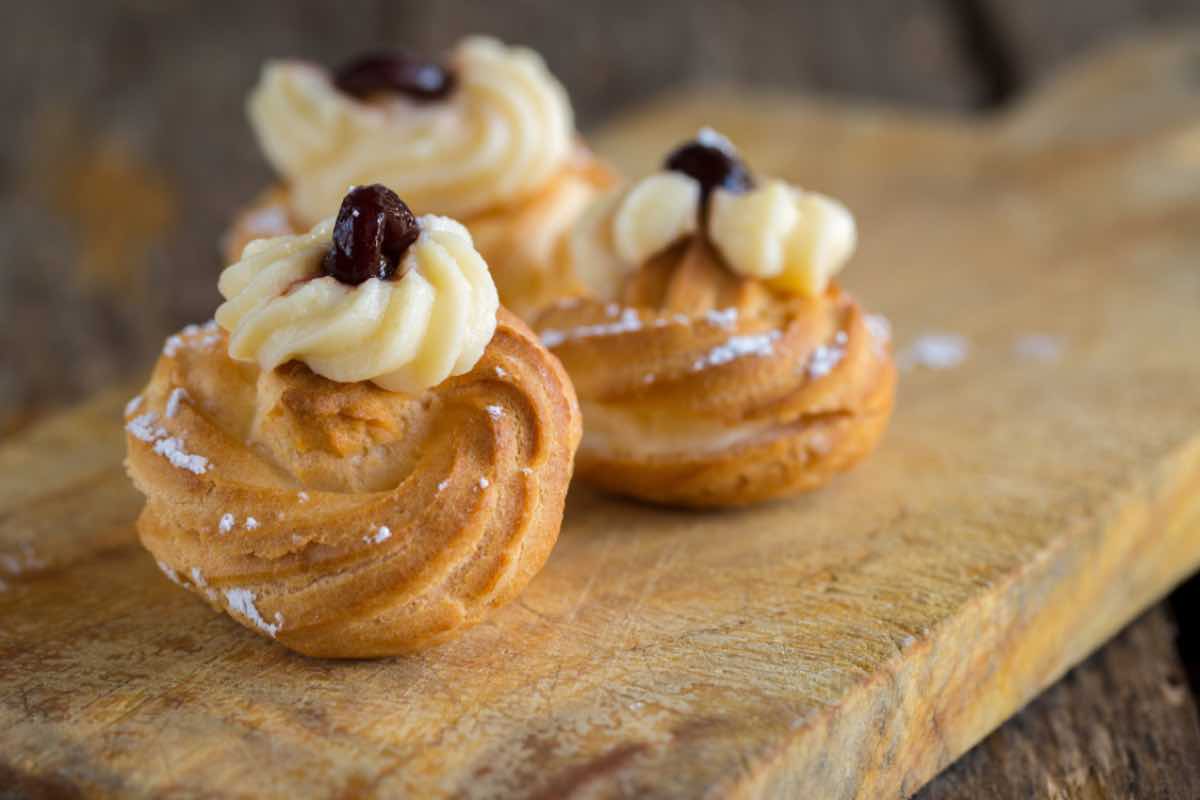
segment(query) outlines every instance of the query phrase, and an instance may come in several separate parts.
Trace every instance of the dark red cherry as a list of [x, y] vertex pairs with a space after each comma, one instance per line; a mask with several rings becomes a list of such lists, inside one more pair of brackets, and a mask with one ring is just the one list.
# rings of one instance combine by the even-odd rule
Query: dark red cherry
[[665, 169], [685, 174], [696, 180], [701, 186], [702, 204], [706, 204], [712, 191], [718, 187], [734, 192], [744, 192], [754, 188], [754, 180], [749, 170], [729, 144], [717, 135], [709, 133], [683, 144], [670, 153], [663, 164]]
[[418, 237], [420, 232], [419, 223], [407, 205], [391, 190], [379, 184], [353, 187], [343, 199], [334, 228], [331, 245], [323, 260], [322, 266], [325, 273], [346, 284], [358, 285], [370, 278], [389, 279], [402, 277], [405, 272], [397, 270], [405, 253]]
[[455, 74], [439, 64], [425, 60], [404, 52], [368, 53], [348, 63], [334, 73], [334, 83], [339, 90], [358, 99], [364, 99], [378, 93], [395, 92], [419, 101], [431, 101], [443, 99], [452, 92], [456, 84]]

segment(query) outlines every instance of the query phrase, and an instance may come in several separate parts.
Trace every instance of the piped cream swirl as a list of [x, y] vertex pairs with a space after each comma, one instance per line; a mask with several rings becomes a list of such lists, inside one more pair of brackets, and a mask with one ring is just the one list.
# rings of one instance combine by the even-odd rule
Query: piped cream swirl
[[466, 39], [452, 52], [451, 67], [457, 74], [457, 87], [444, 102], [418, 103], [400, 96], [364, 102], [339, 92], [323, 69], [299, 62], [270, 62], [248, 102], [249, 117], [271, 165], [289, 181], [293, 209], [309, 223], [334, 212], [348, 186], [376, 182], [389, 185], [416, 209], [462, 218], [523, 198], [541, 187], [570, 157], [574, 127], [573, 114], [567, 94], [537, 53], [480, 36]]
[[[856, 228], [853, 216], [839, 201], [818, 193], [805, 191], [774, 178], [747, 192], [714, 189], [709, 202], [707, 235], [730, 269], [743, 276], [761, 279], [778, 291], [812, 297], [819, 296], [852, 255], [856, 245]], [[702, 193], [700, 184], [689, 175], [664, 169], [599, 199], [580, 219], [567, 243], [572, 266], [582, 281], [601, 298], [614, 298], [624, 277], [653, 256], [701, 231]]]
[[495, 331], [498, 297], [487, 266], [474, 247], [470, 234], [461, 224], [443, 217], [427, 215], [418, 218], [422, 233], [404, 255], [396, 280], [369, 279], [353, 287], [321, 273], [320, 261], [329, 247], [334, 219], [326, 219], [304, 234], [257, 240], [247, 245], [240, 260], [223, 271], [217, 287], [226, 301], [216, 311], [216, 322], [230, 333], [229, 355], [238, 360], [255, 362], [265, 371], [291, 360], [301, 360], [315, 373], [339, 382], [371, 381], [388, 390], [417, 393], [474, 368]]
[[821, 194], [800, 190], [780, 180], [772, 180], [763, 186], [742, 194], [716, 190], [711, 200], [708, 235], [734, 270], [744, 275], [765, 279], [770, 286], [779, 290], [811, 297], [820, 295], [854, 252], [856, 245], [856, 228], [853, 216], [841, 202]]

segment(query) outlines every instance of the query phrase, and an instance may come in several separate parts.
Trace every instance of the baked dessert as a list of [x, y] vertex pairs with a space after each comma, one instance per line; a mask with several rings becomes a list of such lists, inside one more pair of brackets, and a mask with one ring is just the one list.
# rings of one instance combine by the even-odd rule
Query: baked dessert
[[448, 215], [467, 225], [491, 269], [503, 304], [523, 317], [547, 299], [578, 290], [556, 256], [562, 236], [586, 205], [614, 181], [610, 173], [583, 145], [574, 129], [573, 112], [567, 93], [535, 52], [487, 38], [471, 36], [452, 49], [445, 66], [398, 53], [363, 56], [331, 74], [316, 65], [292, 61], [268, 63], [248, 102], [249, 117], [264, 153], [282, 180], [236, 219], [228, 237], [228, 260], [233, 260], [250, 239], [305, 230], [335, 210], [347, 186], [377, 182], [390, 186], [421, 212]]
[[446, 217], [416, 216], [389, 190], [371, 185], [351, 190], [338, 213], [305, 233], [254, 241], [220, 277], [221, 305], [213, 322], [170, 337], [145, 389], [126, 409], [129, 475], [148, 501], [136, 524], [141, 540], [166, 575], [249, 628], [308, 656], [377, 657], [414, 650], [449, 638], [515, 596], [541, 568], [556, 541], [581, 426], [576, 397], [562, 367], [520, 320], [500, 306], [488, 270], [464, 227]]
[[876, 445], [890, 415], [896, 378], [885, 319], [868, 315], [833, 279], [855, 248], [856, 230], [852, 215], [837, 201], [772, 179], [757, 183], [727, 140], [707, 129], [668, 156], [663, 169], [598, 201], [579, 221], [566, 247], [572, 269], [590, 286], [590, 297], [565, 299], [546, 308], [535, 323], [543, 342], [561, 359], [576, 386], [584, 418], [584, 436], [578, 455], [578, 475], [605, 489], [664, 504], [701, 507], [742, 505], [815, 488], [856, 463]]

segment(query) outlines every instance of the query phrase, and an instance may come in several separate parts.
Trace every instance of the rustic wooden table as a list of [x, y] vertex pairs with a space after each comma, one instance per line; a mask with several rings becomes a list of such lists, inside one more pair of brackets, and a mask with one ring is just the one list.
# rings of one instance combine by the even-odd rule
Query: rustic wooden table
[[[1006, 98], [1062, 57], [1129, 21], [1169, 19], [1188, 3], [1107, 3], [1083, 25], [1041, 3], [974, 2], [952, 12], [927, 4], [871, 4], [837, 11], [812, 9], [821, 25], [772, 25], [796, 11], [790, 3], [762, 3], [752, 12], [714, 9], [710, 16], [688, 14], [688, 3], [638, 4], [615, 2], [608, 11], [563, 11], [547, 3], [514, 15], [487, 4], [451, 11], [439, 5], [363, 3], [351, 13], [302, 2], [284, 19], [275, 3], [244, 11], [216, 3], [171, 14], [147, 11], [138, 4], [81, 6], [56, 0], [21, 9], [2, 35], [0, 93], [16, 121], [0, 129], [0, 238], [5, 256], [0, 278], [0, 345], [5, 355], [0, 378], [0, 431], [17, 431], [58, 408], [144, 370], [167, 331], [208, 314], [215, 303], [216, 236], [231, 210], [268, 179], [241, 117], [241, 97], [263, 55], [305, 53], [330, 61], [354, 51], [360, 42], [414, 41], [437, 45], [465, 30], [483, 29], [538, 43], [575, 91], [585, 122], [688, 77], [769, 80], [957, 108], [984, 106]], [[1200, 589], [1194, 583], [1146, 614], [924, 789], [921, 797], [1200, 797], [1200, 627], [1193, 612]], [[1200, 104], [1200, 40], [1173, 38], [1116, 50], [1108, 78], [1168, 88], [1170, 102], [1140, 108], [1136, 91], [1096, 129], [1112, 136], [1146, 115], [1169, 116]], [[609, 30], [632, 57], [613, 64], [613, 47], [591, 43], [594, 30]], [[738, 37], [766, 37], [759, 48], [729, 46]], [[17, 786], [14, 796], [37, 795], [38, 786]]]

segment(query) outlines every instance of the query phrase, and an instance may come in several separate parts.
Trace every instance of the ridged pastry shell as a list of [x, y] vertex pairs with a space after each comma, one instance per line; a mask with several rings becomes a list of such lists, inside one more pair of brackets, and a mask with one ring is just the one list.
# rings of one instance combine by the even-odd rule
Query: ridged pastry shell
[[834, 283], [815, 299], [779, 293], [757, 280], [740, 277], [729, 271], [702, 237], [692, 237], [657, 256], [625, 278], [616, 301], [568, 299], [547, 309], [535, 323], [545, 343], [562, 361], [575, 384], [583, 412], [585, 432], [577, 458], [579, 477], [611, 491], [665, 504], [698, 507], [743, 505], [816, 488], [875, 448], [891, 413], [896, 378], [884, 320], [866, 316], [857, 303]]
[[368, 383], [334, 384], [293, 361], [267, 373], [226, 356], [226, 335], [210, 326], [171, 339], [143, 394], [128, 409], [128, 472], [148, 500], [136, 526], [142, 541], [167, 575], [251, 629], [307, 655], [333, 657], [382, 656], [420, 649], [452, 637], [519, 593], [543, 565], [557, 538], [581, 425], [575, 394], [561, 366], [514, 315], [501, 308], [494, 337], [474, 369], [415, 397], [387, 391]]

